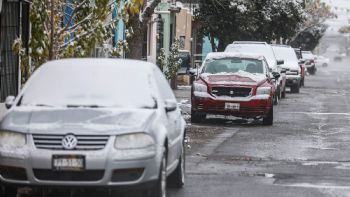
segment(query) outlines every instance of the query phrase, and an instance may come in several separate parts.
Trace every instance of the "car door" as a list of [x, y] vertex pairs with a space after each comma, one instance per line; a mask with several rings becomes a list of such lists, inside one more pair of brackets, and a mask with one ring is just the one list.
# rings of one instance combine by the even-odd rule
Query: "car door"
[[[167, 112], [165, 110], [165, 123], [168, 134], [168, 163], [170, 164], [174, 161], [178, 159], [180, 152], [181, 154], [182, 142], [181, 117], [181, 113], [179, 109], [177, 108], [176, 110]], [[160, 106], [165, 106], [165, 102], [168, 101], [177, 102], [168, 82], [160, 71], [156, 71], [156, 81], [158, 88], [160, 91], [161, 101], [158, 102], [162, 102]]]

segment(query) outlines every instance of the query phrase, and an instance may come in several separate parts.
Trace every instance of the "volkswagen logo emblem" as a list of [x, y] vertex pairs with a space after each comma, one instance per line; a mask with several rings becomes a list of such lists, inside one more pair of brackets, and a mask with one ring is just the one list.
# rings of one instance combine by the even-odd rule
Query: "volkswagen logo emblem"
[[64, 149], [71, 150], [75, 148], [77, 146], [78, 142], [77, 138], [73, 135], [66, 135], [62, 140], [62, 145]]
[[233, 95], [234, 93], [235, 92], [231, 90], [230, 93], [230, 95]]

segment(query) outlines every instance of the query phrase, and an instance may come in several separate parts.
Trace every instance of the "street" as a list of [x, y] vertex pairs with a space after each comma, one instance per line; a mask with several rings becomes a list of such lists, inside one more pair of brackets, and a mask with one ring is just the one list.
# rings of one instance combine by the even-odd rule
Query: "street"
[[[347, 60], [340, 63], [332, 63], [328, 68], [319, 68], [316, 76], [307, 76], [305, 85], [300, 94], [287, 94], [287, 98], [280, 103], [275, 109], [275, 121], [274, 126], [270, 127], [261, 126], [260, 123], [243, 123], [239, 121], [228, 121], [221, 119], [209, 119], [205, 124], [191, 125], [189, 134], [195, 137], [190, 140], [191, 148], [187, 157], [187, 181], [183, 190], [171, 190], [171, 196], [211, 197], [216, 196], [314, 196], [350, 196], [350, 152], [348, 125], [350, 114], [349, 102], [350, 88], [350, 68]], [[203, 130], [211, 132], [211, 138], [206, 136], [204, 140], [194, 134]], [[177, 94], [181, 96], [180, 100], [184, 103], [185, 90], [179, 90]]]

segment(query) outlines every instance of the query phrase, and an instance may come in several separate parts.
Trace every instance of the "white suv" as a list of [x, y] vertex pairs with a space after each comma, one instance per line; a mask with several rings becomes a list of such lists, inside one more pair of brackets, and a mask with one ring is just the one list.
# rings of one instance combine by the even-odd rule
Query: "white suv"
[[267, 62], [269, 65], [271, 75], [275, 76], [275, 73], [278, 73], [280, 77], [276, 77], [275, 79], [275, 83], [276, 93], [274, 100], [274, 104], [277, 105], [279, 101], [279, 99], [285, 96], [285, 90], [286, 78], [284, 73], [282, 73], [282, 69], [279, 65], [285, 64], [283, 60], [277, 60], [274, 52], [271, 45], [270, 45], [265, 42], [240, 41], [236, 41], [226, 47], [225, 52], [251, 53], [262, 55], [266, 58]]

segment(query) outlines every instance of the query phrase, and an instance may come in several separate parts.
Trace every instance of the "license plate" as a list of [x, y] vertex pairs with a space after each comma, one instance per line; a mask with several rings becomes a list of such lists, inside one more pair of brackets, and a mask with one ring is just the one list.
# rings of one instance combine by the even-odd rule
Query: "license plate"
[[230, 110], [239, 111], [240, 109], [240, 104], [238, 103], [225, 103], [225, 108], [226, 110]]
[[52, 166], [53, 170], [65, 171], [70, 170], [76, 171], [80, 171], [85, 169], [85, 158], [84, 156], [74, 155], [54, 155], [52, 159]]

